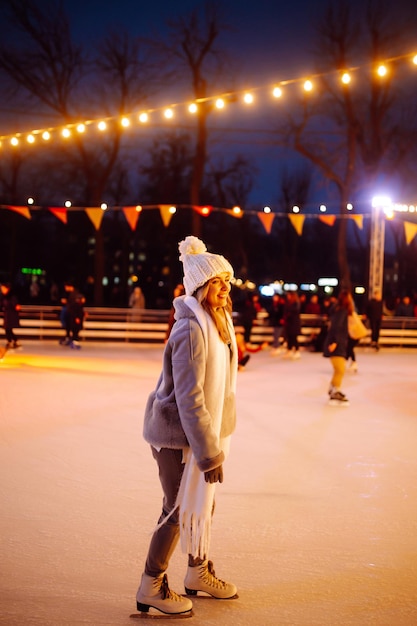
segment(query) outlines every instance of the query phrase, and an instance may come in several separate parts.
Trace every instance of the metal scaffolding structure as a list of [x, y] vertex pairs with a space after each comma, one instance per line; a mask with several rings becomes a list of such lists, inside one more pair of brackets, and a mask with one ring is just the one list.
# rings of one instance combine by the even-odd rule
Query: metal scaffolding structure
[[371, 297], [375, 290], [383, 291], [384, 265], [385, 224], [385, 215], [382, 204], [376, 203], [373, 206], [371, 225], [370, 252], [369, 285], [369, 296]]

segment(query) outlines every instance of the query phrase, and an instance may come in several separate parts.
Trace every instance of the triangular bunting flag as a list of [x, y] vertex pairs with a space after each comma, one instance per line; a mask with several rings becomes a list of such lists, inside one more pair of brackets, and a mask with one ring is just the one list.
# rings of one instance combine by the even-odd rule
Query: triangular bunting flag
[[8, 209], [18, 213], [24, 217], [28, 219], [31, 219], [30, 211], [27, 207], [21, 206], [6, 205]]
[[89, 218], [93, 224], [96, 230], [99, 230], [104, 214], [104, 212], [101, 208], [97, 208], [91, 207], [90, 208], [86, 208], [85, 210]]
[[262, 223], [267, 234], [270, 234], [275, 217], [274, 213], [272, 213], [258, 212], [257, 214], [259, 219]]
[[321, 215], [320, 217], [319, 215], [319, 220], [326, 224], [330, 226], [333, 226], [336, 220], [336, 216], [334, 215]]
[[160, 210], [161, 218], [165, 227], [168, 227], [173, 215], [173, 212], [171, 211], [172, 205], [159, 205]]
[[49, 207], [50, 212], [51, 212], [60, 220], [65, 224], [67, 224], [67, 209], [62, 207]]
[[192, 209], [198, 213], [203, 216], [208, 217], [212, 211], [213, 208], [214, 207], [205, 205], [205, 206], [194, 205], [193, 204]]
[[361, 230], [363, 229], [363, 215], [350, 215], [349, 218], [352, 219]]
[[303, 228], [305, 217], [304, 215], [299, 215], [289, 214], [288, 216], [294, 228], [299, 236], [301, 236]]
[[417, 233], [417, 224], [410, 222], [404, 221], [404, 225], [405, 235], [407, 245], [411, 243]]
[[136, 227], [140, 212], [141, 212], [142, 208], [137, 206], [130, 206], [128, 207], [122, 207], [123, 212], [128, 223], [132, 231], [134, 231]]

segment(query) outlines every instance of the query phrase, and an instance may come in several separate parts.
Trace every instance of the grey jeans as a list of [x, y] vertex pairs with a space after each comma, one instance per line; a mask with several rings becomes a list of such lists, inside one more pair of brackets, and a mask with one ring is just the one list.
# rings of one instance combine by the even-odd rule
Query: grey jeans
[[[176, 510], [163, 525], [156, 529], [152, 537], [149, 548], [145, 566], [145, 573], [152, 577], [156, 577], [166, 571], [171, 556], [174, 551], [179, 539], [179, 529], [178, 510]], [[158, 521], [158, 524], [162, 522], [172, 510], [174, 508], [179, 487], [184, 468], [182, 461], [183, 454], [182, 450], [178, 450], [163, 448], [159, 451], [151, 446], [152, 453], [158, 464], [159, 470], [159, 477], [163, 491], [163, 506], [161, 515]]]

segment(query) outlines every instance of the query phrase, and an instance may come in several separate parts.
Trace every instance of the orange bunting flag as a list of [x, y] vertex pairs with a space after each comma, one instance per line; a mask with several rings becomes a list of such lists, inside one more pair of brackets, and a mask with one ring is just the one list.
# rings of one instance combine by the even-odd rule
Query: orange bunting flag
[[172, 211], [173, 205], [159, 205], [160, 210], [161, 218], [165, 227], [168, 227], [173, 215], [175, 211]]
[[326, 224], [330, 226], [333, 226], [336, 220], [336, 216], [334, 215], [320, 215], [319, 218], [319, 220]]
[[275, 214], [273, 213], [258, 212], [257, 214], [259, 219], [263, 225], [266, 232], [269, 234], [271, 233], [272, 225], [275, 218]]
[[89, 207], [91, 208], [86, 208], [85, 210], [90, 220], [93, 224], [96, 230], [99, 230], [104, 214], [104, 212], [101, 208]]
[[30, 212], [28, 208], [23, 206], [19, 206], [7, 205], [7, 208], [13, 211], [18, 213], [27, 219], [31, 219], [31, 217]]
[[134, 231], [136, 227], [139, 216], [140, 213], [142, 209], [141, 207], [134, 206], [131, 206], [127, 207], [122, 207], [123, 212], [126, 219], [132, 231]]
[[67, 224], [67, 209], [62, 207], [49, 207], [50, 212], [52, 213], [60, 220], [65, 224]]
[[192, 209], [201, 215], [205, 217], [208, 217], [212, 211], [214, 207], [205, 205], [205, 206], [194, 205], [193, 204]]
[[225, 209], [225, 212], [233, 217], [238, 218], [242, 218], [243, 216], [243, 211], [239, 209]]
[[305, 215], [289, 214], [288, 216], [291, 222], [291, 223], [299, 236], [301, 236], [305, 219]]
[[404, 225], [405, 235], [407, 245], [411, 243], [417, 233], [417, 224], [415, 223], [404, 221]]
[[363, 215], [352, 215], [348, 217], [355, 222], [359, 229], [360, 228], [362, 231], [363, 227]]

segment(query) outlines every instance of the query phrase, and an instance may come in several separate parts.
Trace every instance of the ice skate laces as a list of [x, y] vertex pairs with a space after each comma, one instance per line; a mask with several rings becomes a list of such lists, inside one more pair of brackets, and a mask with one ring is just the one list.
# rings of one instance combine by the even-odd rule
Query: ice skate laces
[[167, 574], [164, 574], [160, 585], [160, 590], [161, 596], [163, 600], [181, 601], [182, 599], [176, 592], [172, 591], [169, 587]]
[[216, 577], [215, 574], [213, 563], [212, 561], [208, 561], [207, 568], [203, 577], [204, 582], [213, 587], [218, 588], [226, 588], [226, 582]]

